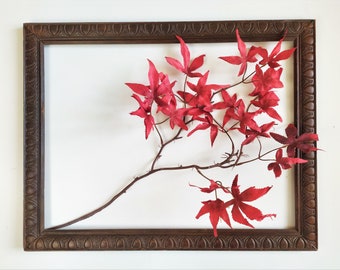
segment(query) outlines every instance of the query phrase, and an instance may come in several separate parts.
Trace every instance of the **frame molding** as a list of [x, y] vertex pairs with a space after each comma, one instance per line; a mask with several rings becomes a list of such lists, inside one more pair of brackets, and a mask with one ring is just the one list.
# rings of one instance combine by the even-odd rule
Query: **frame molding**
[[297, 48], [294, 61], [295, 86], [295, 123], [299, 131], [316, 133], [316, 93], [315, 70], [315, 20], [248, 21], [164, 22], [98, 23], [24, 23], [24, 249], [28, 251], [57, 250], [224, 250], [317, 250], [317, 226], [316, 153], [302, 154], [302, 158], [309, 160], [306, 164], [297, 165], [295, 171], [295, 229], [229, 229], [217, 238], [213, 236], [210, 229], [155, 229], [53, 230], [44, 228], [44, 46], [50, 44], [117, 44], [174, 43], [176, 34], [181, 36], [189, 43], [236, 42], [235, 31], [237, 27], [245, 41], [278, 41], [287, 29], [286, 40], [292, 41]]

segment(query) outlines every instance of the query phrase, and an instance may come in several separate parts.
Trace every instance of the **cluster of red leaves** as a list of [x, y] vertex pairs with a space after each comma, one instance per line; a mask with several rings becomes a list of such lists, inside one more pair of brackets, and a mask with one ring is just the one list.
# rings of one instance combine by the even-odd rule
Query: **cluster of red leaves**
[[[144, 118], [146, 140], [156, 125], [168, 123], [171, 129], [187, 130], [187, 137], [200, 130], [208, 130], [210, 135], [210, 144], [213, 145], [218, 134], [227, 134], [232, 142], [229, 131], [238, 131], [238, 135], [243, 137], [241, 148], [262, 137], [273, 139], [282, 145], [267, 153], [276, 152], [275, 158], [269, 160], [268, 171], [273, 170], [275, 177], [279, 177], [284, 169], [290, 169], [294, 164], [308, 162], [297, 157], [297, 149], [305, 153], [318, 150], [313, 145], [318, 139], [317, 134], [303, 134], [299, 136], [296, 127], [292, 124], [288, 125], [286, 132], [287, 137], [270, 131], [277, 121], [282, 122], [282, 118], [276, 109], [280, 100], [275, 90], [284, 86], [281, 80], [281, 76], [283, 69], [280, 65], [280, 61], [288, 59], [294, 52], [295, 48], [281, 51], [283, 37], [270, 53], [265, 48], [253, 46], [248, 49], [241, 38], [237, 29], [236, 36], [239, 52], [238, 56], [223, 56], [219, 58], [230, 64], [240, 66], [238, 77], [242, 76], [240, 82], [233, 85], [227, 84], [221, 85], [208, 83], [209, 71], [201, 72], [196, 71], [203, 66], [205, 54], [192, 58], [188, 46], [181, 37], [176, 36], [180, 44], [181, 60], [170, 57], [165, 58], [168, 63], [185, 77], [183, 88], [179, 90], [174, 90], [177, 81], [170, 82], [169, 75], [157, 70], [153, 62], [149, 60], [148, 84], [132, 83], [126, 85], [135, 93], [131, 96], [138, 102], [139, 108], [130, 114]], [[211, 192], [220, 189], [232, 196], [231, 200], [225, 202], [218, 198], [203, 202], [203, 206], [199, 212], [197, 218], [209, 212], [215, 236], [217, 236], [216, 226], [220, 217], [231, 227], [229, 216], [226, 209], [232, 205], [231, 215], [233, 220], [246, 226], [253, 227], [244, 216], [251, 220], [259, 221], [266, 217], [271, 217], [276, 215], [263, 215], [260, 210], [243, 202], [256, 200], [264, 195], [269, 191], [270, 187], [260, 188], [250, 187], [241, 193], [237, 184], [238, 176], [236, 176], [230, 188], [226, 188], [212, 180], [209, 188], [201, 188], [202, 192]], [[248, 94], [247, 99], [239, 97], [238, 93], [230, 93], [231, 88], [242, 83], [249, 83], [254, 86]], [[257, 122], [256, 117], [264, 114], [268, 117], [268, 122], [261, 125]], [[253, 72], [247, 75], [250, 63], [254, 66]], [[156, 116], [161, 115], [164, 119], [157, 123]], [[283, 148], [287, 148], [287, 157], [283, 156]], [[260, 151], [258, 156], [257, 160], [261, 160]], [[220, 120], [216, 115], [223, 116]]]
[[305, 133], [300, 136], [298, 136], [297, 128], [293, 124], [289, 124], [285, 130], [287, 137], [281, 135], [276, 133], [270, 133], [271, 137], [275, 140], [287, 147], [287, 157], [283, 157], [283, 152], [281, 148], [277, 150], [276, 154], [276, 158], [275, 162], [268, 164], [268, 170], [273, 170], [276, 177], [279, 177], [281, 174], [281, 169], [288, 169], [292, 167], [292, 165], [299, 163], [306, 163], [307, 161], [303, 159], [295, 157], [296, 155], [296, 148], [305, 153], [319, 150], [314, 146], [313, 142], [318, 140], [318, 135], [313, 133]]
[[210, 180], [210, 187], [206, 188], [200, 188], [201, 192], [210, 193], [219, 189], [223, 190], [225, 193], [229, 193], [233, 198], [225, 202], [218, 198], [214, 200], [204, 201], [202, 207], [198, 213], [196, 217], [197, 219], [205, 214], [209, 214], [210, 221], [213, 227], [215, 237], [219, 236], [218, 235], [217, 230], [217, 225], [220, 218], [231, 228], [232, 227], [227, 209], [232, 206], [231, 212], [232, 218], [235, 222], [254, 228], [253, 224], [250, 224], [247, 218], [251, 220], [261, 221], [267, 217], [276, 217], [276, 214], [264, 214], [257, 208], [246, 203], [253, 201], [261, 197], [267, 193], [271, 188], [271, 187], [260, 188], [250, 187], [242, 192], [240, 192], [238, 181], [238, 175], [236, 175], [232, 183], [231, 190], [224, 186], [220, 183], [215, 182], [214, 180]]
[[[274, 89], [283, 87], [280, 77], [282, 72], [282, 68], [276, 69], [279, 61], [287, 59], [294, 51], [294, 49], [287, 50], [280, 52], [282, 40], [280, 40], [269, 56], [266, 49], [259, 47], [251, 47], [248, 51], [238, 32], [236, 32], [240, 56], [225, 56], [220, 58], [228, 63], [241, 66], [238, 75], [245, 75], [248, 63], [258, 62], [251, 80], [254, 86], [253, 91], [248, 95], [252, 97], [251, 103], [252, 111], [246, 105], [244, 100], [235, 94], [231, 96], [228, 92], [230, 85], [207, 84], [209, 71], [203, 73], [195, 72], [203, 65], [205, 55], [201, 55], [191, 60], [189, 48], [180, 36], [176, 36], [180, 43], [182, 62], [171, 57], [165, 57], [168, 63], [189, 78], [198, 78], [196, 83], [187, 81], [185, 87], [190, 89], [174, 91], [175, 82], [170, 82], [168, 75], [158, 71], [153, 63], [149, 59], [148, 85], [133, 83], [126, 83], [135, 93], [133, 96], [141, 106], [135, 111], [131, 113], [144, 119], [145, 129], [145, 137], [148, 137], [155, 124], [154, 112], [161, 113], [169, 118], [169, 124], [172, 129], [177, 126], [185, 130], [189, 129], [183, 117], [188, 116], [193, 121], [199, 123], [188, 133], [188, 137], [198, 130], [210, 129], [210, 140], [212, 146], [220, 130], [224, 133], [224, 128], [230, 121], [234, 127], [236, 122], [240, 132], [244, 134], [246, 138], [244, 144], [249, 143], [258, 136], [268, 136], [264, 131], [268, 126], [259, 127], [254, 119], [257, 115], [265, 113], [273, 119], [282, 121], [281, 117], [274, 108], [279, 104], [279, 97], [274, 93]], [[223, 122], [218, 124], [212, 113], [217, 110], [225, 110]], [[221, 101], [215, 102], [214, 97], [220, 94]], [[155, 103], [157, 109], [152, 109]], [[265, 66], [269, 67], [263, 72]], [[178, 105], [178, 100], [183, 104]], [[248, 139], [250, 133], [252, 139]], [[259, 55], [261, 59], [257, 59]]]

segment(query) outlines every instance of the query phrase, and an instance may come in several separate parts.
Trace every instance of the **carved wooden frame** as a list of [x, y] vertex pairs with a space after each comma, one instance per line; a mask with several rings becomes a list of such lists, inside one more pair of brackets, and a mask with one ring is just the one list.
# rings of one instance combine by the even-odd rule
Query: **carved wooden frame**
[[294, 58], [295, 90], [295, 123], [300, 132], [316, 132], [315, 32], [315, 22], [311, 20], [290, 20], [270, 21], [214, 21], [192, 22], [145, 22], [123, 23], [30, 23], [24, 24], [24, 128], [24, 249], [29, 251], [50, 250], [244, 250], [317, 250], [316, 153], [302, 154], [303, 159], [308, 159], [308, 163], [297, 166], [295, 172], [295, 229], [232, 229], [215, 239], [210, 230], [196, 229], [170, 229], [68, 230], [53, 230], [44, 228], [44, 57], [43, 51], [45, 44], [116, 44], [167, 43], [176, 42], [175, 35], [181, 35], [187, 43], [202, 42], [224, 42], [228, 40], [235, 43], [235, 29], [238, 28], [244, 41], [278, 41], [288, 29], [286, 40], [293, 41], [297, 49]]

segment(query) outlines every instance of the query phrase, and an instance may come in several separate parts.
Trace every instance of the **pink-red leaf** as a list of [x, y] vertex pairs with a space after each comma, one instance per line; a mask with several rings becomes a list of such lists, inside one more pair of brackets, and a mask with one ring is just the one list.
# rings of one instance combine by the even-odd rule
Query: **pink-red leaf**
[[255, 106], [260, 108], [260, 112], [264, 112], [268, 114], [271, 117], [279, 121], [282, 121], [282, 119], [280, 115], [278, 114], [276, 110], [271, 107], [273, 107], [277, 106], [279, 103], [279, 99], [275, 93], [271, 91], [270, 91], [265, 94], [265, 95], [261, 96], [263, 95], [258, 96], [258, 99], [256, 100], [251, 101], [251, 105], [252, 104]]
[[195, 58], [191, 61], [190, 56], [190, 51], [187, 45], [184, 41], [180, 36], [176, 36], [180, 43], [180, 49], [183, 61], [183, 65], [180, 61], [171, 57], [165, 57], [167, 62], [172, 66], [178, 70], [185, 74], [189, 77], [200, 77], [203, 75], [202, 74], [198, 72], [193, 72], [202, 66], [203, 64], [205, 55], [201, 55]]
[[267, 49], [262, 48], [260, 47], [256, 48], [257, 53], [262, 56], [262, 60], [260, 62], [261, 65], [268, 65], [272, 68], [275, 68], [280, 66], [279, 61], [288, 59], [294, 52], [296, 48], [293, 48], [280, 52], [282, 43], [284, 39], [284, 37], [278, 41], [278, 42], [269, 55]]
[[281, 148], [277, 150], [276, 154], [276, 158], [275, 162], [268, 164], [268, 170], [273, 170], [274, 174], [276, 178], [282, 175], [282, 169], [289, 169], [295, 164], [301, 163], [305, 163], [308, 161], [303, 159], [290, 157], [283, 157], [282, 149]]
[[196, 216], [196, 219], [200, 218], [201, 216], [205, 214], [209, 214], [210, 221], [212, 225], [214, 232], [214, 236], [216, 237], [218, 236], [217, 229], [218, 222], [220, 218], [231, 228], [230, 220], [225, 205], [223, 201], [219, 199], [215, 199], [217, 200], [211, 200], [202, 202], [203, 204], [202, 208], [200, 210]]
[[151, 114], [151, 108], [150, 104], [146, 101], [142, 101], [140, 97], [134, 94], [131, 96], [136, 99], [140, 106], [136, 111], [129, 113], [132, 115], [136, 115], [142, 118], [144, 118], [145, 132], [145, 138], [147, 139], [150, 133], [153, 128], [154, 124], [154, 119], [152, 115]]
[[[264, 124], [259, 127], [261, 131], [257, 131], [252, 129], [246, 129], [244, 133], [246, 135], [246, 139], [242, 142], [242, 145], [246, 145], [250, 143], [260, 136], [269, 138], [270, 136], [267, 132], [270, 130], [275, 123], [273, 120], [272, 122], [265, 124]], [[243, 131], [241, 130], [240, 130], [241, 132]]]
[[234, 221], [252, 228], [254, 227], [245, 217], [245, 216], [251, 220], [255, 220], [260, 221], [267, 217], [275, 217], [275, 214], [267, 214], [265, 215], [257, 208], [248, 204], [244, 203], [244, 201], [253, 201], [265, 195], [272, 187], [259, 188], [251, 187], [242, 192], [241, 193], [238, 184], [238, 175], [236, 175], [232, 183], [231, 192], [234, 198], [225, 203], [225, 207], [229, 207], [229, 206], [233, 205], [232, 210], [232, 217]]
[[313, 133], [305, 133], [299, 136], [298, 137], [298, 132], [296, 127], [292, 124], [289, 124], [285, 130], [287, 137], [285, 137], [279, 134], [275, 133], [270, 133], [271, 136], [277, 141], [282, 144], [287, 145], [287, 151], [288, 157], [294, 157], [295, 155], [295, 150], [298, 149], [305, 153], [307, 153], [318, 150], [319, 149], [315, 147], [313, 143], [314, 141], [318, 141], [318, 135]]
[[218, 127], [214, 122], [212, 115], [209, 113], [205, 113], [205, 117], [204, 118], [200, 117], [193, 117], [193, 119], [201, 122], [203, 123], [198, 124], [195, 128], [188, 133], [188, 136], [190, 136], [195, 132], [199, 130], [204, 130], [210, 128], [210, 136], [211, 146], [213, 146], [213, 145], [218, 133]]
[[252, 79], [252, 83], [254, 84], [255, 88], [249, 95], [254, 96], [259, 96], [261, 97], [268, 93], [268, 91], [274, 88], [282, 88], [284, 84], [280, 81], [280, 77], [283, 69], [281, 68], [277, 70], [276, 70], [272, 68], [268, 68], [264, 73], [262, 70], [257, 64], [256, 67], [256, 72]]
[[241, 38], [239, 34], [239, 32], [237, 28], [236, 30], [236, 36], [238, 45], [238, 49], [240, 54], [240, 56], [226, 56], [218, 57], [221, 59], [231, 64], [237, 65], [241, 65], [239, 71], [238, 76], [243, 75], [246, 71], [248, 62], [256, 62], [257, 60], [255, 56], [257, 52], [255, 51], [253, 47], [248, 50], [248, 52], [245, 44]]

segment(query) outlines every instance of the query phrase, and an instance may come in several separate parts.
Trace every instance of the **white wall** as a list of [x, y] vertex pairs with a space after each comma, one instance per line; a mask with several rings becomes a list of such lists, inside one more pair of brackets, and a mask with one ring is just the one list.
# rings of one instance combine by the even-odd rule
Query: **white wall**
[[[246, 0], [242, 1], [212, 0], [207, 1], [199, 0], [113, 0], [0, 0], [0, 159], [0, 269], [340, 269], [339, 243], [340, 237], [338, 232], [340, 204], [337, 200], [340, 187], [340, 171], [337, 167], [340, 148], [338, 141], [340, 130], [339, 82], [339, 70], [338, 66], [340, 42], [339, 34], [340, 20], [340, 1], [332, 0], [315, 1], [283, 0], [279, 1], [267, 0]], [[182, 252], [163, 251], [137, 252], [24, 252], [22, 246], [23, 178], [22, 171], [23, 104], [22, 91], [22, 26], [23, 22], [120, 21], [205, 20], [261, 19], [317, 19], [317, 51], [318, 131], [320, 138], [319, 147], [327, 150], [318, 154], [318, 194], [319, 216], [319, 250], [315, 252]]]

